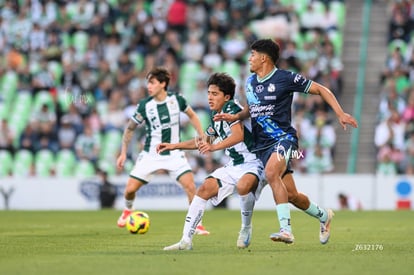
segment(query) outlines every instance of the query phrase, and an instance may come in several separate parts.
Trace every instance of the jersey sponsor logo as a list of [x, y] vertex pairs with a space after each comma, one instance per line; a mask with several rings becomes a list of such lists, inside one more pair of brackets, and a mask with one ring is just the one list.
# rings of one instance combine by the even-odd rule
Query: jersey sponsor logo
[[272, 83], [270, 84], [269, 84], [268, 88], [268, 92], [272, 92], [271, 93], [276, 91], [276, 88], [274, 84]]
[[249, 108], [251, 115], [253, 118], [260, 116], [266, 116], [273, 115], [275, 106], [273, 104], [270, 104], [266, 105], [250, 105]]
[[262, 85], [258, 85], [257, 87], [256, 85], [255, 91], [256, 93], [260, 93], [264, 91], [264, 86]]

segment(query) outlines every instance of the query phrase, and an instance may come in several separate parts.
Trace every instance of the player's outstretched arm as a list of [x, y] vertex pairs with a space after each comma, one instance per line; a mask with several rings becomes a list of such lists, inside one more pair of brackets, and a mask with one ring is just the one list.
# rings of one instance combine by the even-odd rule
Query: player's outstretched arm
[[137, 125], [134, 121], [130, 119], [128, 122], [127, 126], [124, 131], [122, 139], [121, 151], [119, 156], [117, 159], [117, 168], [122, 169], [124, 165], [126, 159], [128, 146], [134, 133], [134, 131], [137, 127]]
[[189, 150], [193, 150], [198, 148], [199, 143], [203, 140], [207, 140], [207, 138], [204, 134], [202, 137], [198, 137], [198, 136], [192, 139], [185, 141], [177, 143], [161, 143], [157, 145], [156, 149], [157, 153], [161, 153], [165, 151], [178, 150], [176, 149]]
[[350, 125], [355, 128], [359, 127], [358, 126], [357, 120], [351, 115], [347, 113], [345, 113], [336, 98], [334, 94], [326, 87], [316, 82], [313, 82], [310, 88], [309, 92], [310, 94], [319, 95], [329, 104], [336, 114], [339, 122], [344, 130], [346, 130], [346, 125]]
[[239, 112], [235, 114], [225, 113], [216, 114], [213, 118], [214, 121], [223, 121], [232, 122], [238, 120], [240, 120], [241, 121], [250, 117], [248, 106], [244, 106], [244, 108]]

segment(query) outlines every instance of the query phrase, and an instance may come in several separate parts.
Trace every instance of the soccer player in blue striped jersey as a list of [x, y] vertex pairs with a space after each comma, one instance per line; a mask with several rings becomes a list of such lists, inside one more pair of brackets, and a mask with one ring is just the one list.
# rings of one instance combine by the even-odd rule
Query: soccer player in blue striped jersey
[[[192, 249], [192, 239], [198, 223], [202, 217], [208, 200], [214, 205], [218, 205], [223, 199], [236, 192], [240, 195], [241, 217], [242, 225], [237, 242], [237, 247], [244, 248], [249, 247], [252, 231], [252, 218], [254, 205], [266, 183], [262, 180], [263, 176], [263, 164], [251, 150], [253, 143], [249, 120], [243, 121], [237, 120], [233, 121], [212, 121], [202, 137], [178, 143], [161, 143], [158, 147], [159, 153], [179, 149], [198, 149], [202, 154], [224, 149], [230, 160], [226, 165], [216, 170], [206, 178], [202, 185], [197, 189], [196, 194], [188, 210], [184, 225], [182, 239], [178, 243], [165, 247], [164, 250], [187, 250]], [[236, 85], [232, 77], [224, 73], [214, 73], [207, 82], [208, 90], [208, 102], [213, 116], [217, 113], [235, 114], [241, 111], [242, 107], [233, 100]]]
[[250, 116], [255, 140], [255, 146], [254, 150], [265, 166], [265, 176], [272, 189], [273, 195], [277, 204], [276, 208], [280, 226], [280, 231], [270, 235], [271, 240], [289, 243], [294, 242], [290, 221], [290, 215], [289, 202], [320, 221], [320, 229], [319, 236], [321, 244], [326, 244], [330, 236], [330, 225], [333, 215], [332, 210], [321, 208], [304, 194], [297, 191], [290, 166], [291, 156], [298, 156], [298, 138], [295, 130], [291, 124], [292, 101], [294, 92], [298, 92], [320, 96], [328, 103], [335, 113], [341, 126], [346, 130], [346, 125], [358, 127], [356, 119], [344, 111], [331, 91], [326, 87], [316, 82], [305, 78], [301, 75], [290, 71], [278, 69], [276, 65], [279, 58], [279, 45], [270, 39], [261, 39], [252, 43], [249, 61], [250, 70], [252, 74], [246, 81], [245, 89], [248, 108], [244, 111], [234, 115], [224, 114], [218, 114], [214, 119], [218, 121], [225, 120], [243, 119]]
[[[147, 88], [149, 96], [140, 101], [134, 114], [129, 121], [123, 135], [121, 151], [117, 161], [118, 168], [122, 168], [126, 159], [128, 145], [138, 124], [145, 123], [146, 129], [146, 137], [143, 150], [139, 155], [134, 167], [131, 172], [124, 192], [125, 204], [125, 209], [119, 218], [117, 223], [119, 227], [124, 227], [126, 223], [127, 218], [133, 210], [133, 204], [136, 192], [144, 185], [148, 183], [152, 174], [161, 169], [166, 169], [182, 186], [187, 195], [190, 204], [196, 191], [194, 177], [190, 166], [183, 152], [181, 151], [166, 152], [160, 155], [156, 151], [156, 146], [162, 142], [179, 142], [180, 136], [180, 113], [184, 112], [187, 116], [199, 135], [203, 133], [201, 123], [195, 112], [181, 95], [170, 93], [167, 91], [170, 78], [170, 73], [164, 68], [158, 67], [151, 70], [147, 75]], [[206, 235], [209, 234], [200, 223], [196, 233]]]

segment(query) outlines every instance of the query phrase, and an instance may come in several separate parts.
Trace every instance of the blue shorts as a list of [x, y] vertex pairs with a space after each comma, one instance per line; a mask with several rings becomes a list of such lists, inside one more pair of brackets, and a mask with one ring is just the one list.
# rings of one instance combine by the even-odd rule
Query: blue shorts
[[283, 174], [282, 177], [283, 179], [283, 176], [289, 173], [293, 173], [293, 170], [291, 168], [291, 162], [292, 154], [293, 152], [297, 152], [298, 147], [297, 143], [289, 140], [282, 140], [277, 143], [263, 150], [257, 151], [255, 152], [258, 158], [261, 160], [265, 167], [270, 157], [273, 153], [277, 153], [283, 157], [285, 159], [286, 163], [286, 170]]

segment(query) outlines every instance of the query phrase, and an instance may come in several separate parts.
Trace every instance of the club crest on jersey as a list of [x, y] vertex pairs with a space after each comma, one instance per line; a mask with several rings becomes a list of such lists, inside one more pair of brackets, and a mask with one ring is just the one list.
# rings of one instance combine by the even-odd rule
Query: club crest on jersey
[[257, 87], [256, 85], [255, 91], [256, 93], [260, 93], [264, 91], [264, 86], [262, 85], [258, 85]]
[[275, 92], [276, 88], [274, 84], [272, 83], [270, 84], [269, 84], [268, 88], [268, 92]]
[[206, 131], [207, 135], [212, 136], [214, 136], [216, 132], [215, 132], [214, 128], [210, 126], [211, 127], [208, 127]]
[[169, 104], [172, 110], [173, 110], [177, 109], [177, 105], [176, 105], [174, 100], [171, 99], [169, 102]]

